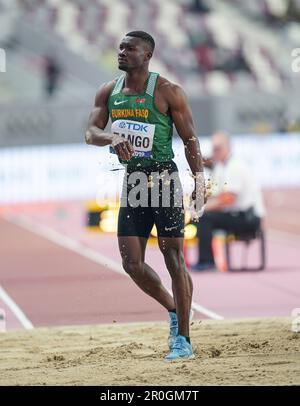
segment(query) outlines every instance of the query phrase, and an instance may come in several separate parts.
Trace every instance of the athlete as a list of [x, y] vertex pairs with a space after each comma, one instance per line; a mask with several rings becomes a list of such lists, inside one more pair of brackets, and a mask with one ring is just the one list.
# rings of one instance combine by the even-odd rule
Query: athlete
[[[155, 46], [153, 37], [144, 31], [134, 31], [126, 34], [119, 45], [118, 58], [119, 70], [126, 72], [116, 79], [102, 85], [96, 95], [94, 108], [90, 116], [87, 130], [85, 135], [86, 143], [98, 146], [110, 145], [111, 152], [116, 153], [120, 161], [126, 169], [118, 221], [118, 241], [123, 267], [140, 289], [160, 303], [170, 314], [169, 352], [165, 358], [167, 360], [189, 359], [194, 357], [189, 335], [189, 323], [193, 286], [184, 261], [183, 246], [184, 212], [182, 202], [175, 204], [175, 181], [170, 183], [170, 203], [167, 208], [161, 203], [162, 179], [158, 190], [159, 206], [151, 204], [150, 197], [139, 206], [131, 205], [128, 197], [134, 186], [128, 179], [138, 172], [146, 175], [149, 197], [152, 186], [153, 173], [173, 175], [179, 172], [173, 158], [172, 142], [173, 122], [184, 144], [186, 157], [195, 181], [194, 199], [197, 193], [196, 180], [203, 171], [202, 158], [190, 108], [182, 88], [154, 72], [149, 72], [149, 65]], [[173, 297], [164, 287], [158, 275], [145, 261], [145, 249], [152, 228], [155, 223], [157, 229], [159, 246], [172, 280]], [[110, 117], [112, 123], [111, 131], [104, 131]]]

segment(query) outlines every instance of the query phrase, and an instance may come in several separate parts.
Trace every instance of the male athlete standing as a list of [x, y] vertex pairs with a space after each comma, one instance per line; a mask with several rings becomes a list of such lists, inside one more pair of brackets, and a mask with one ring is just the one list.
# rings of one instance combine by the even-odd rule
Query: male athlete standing
[[[137, 171], [144, 173], [150, 181], [148, 185], [150, 195], [152, 173], [165, 171], [170, 175], [178, 171], [173, 158], [172, 144], [173, 122], [184, 144], [186, 159], [195, 178], [203, 172], [201, 152], [190, 109], [185, 94], [181, 88], [155, 73], [149, 72], [148, 68], [155, 46], [152, 36], [142, 31], [134, 31], [127, 34], [120, 43], [118, 54], [119, 69], [126, 73], [117, 79], [102, 85], [95, 98], [95, 105], [90, 117], [85, 137], [88, 144], [99, 146], [110, 145], [111, 151], [117, 154], [121, 163], [128, 169], [125, 178], [125, 195], [132, 189], [127, 183], [126, 177]], [[160, 204], [158, 208], [147, 204], [132, 208], [126, 196], [126, 205], [121, 205], [118, 222], [118, 241], [124, 269], [141, 289], [160, 303], [169, 313], [170, 318], [169, 353], [165, 360], [175, 360], [193, 358], [193, 353], [189, 335], [189, 318], [192, 296], [192, 282], [185, 265], [183, 251], [183, 243], [184, 213], [183, 206], [176, 206], [173, 201], [168, 208]], [[172, 280], [173, 298], [163, 286], [157, 273], [144, 261], [147, 241], [154, 223], [158, 232], [158, 243]], [[112, 123], [111, 132], [104, 131], [110, 117]], [[174, 188], [170, 187], [171, 197], [174, 198]], [[194, 199], [197, 192], [195, 180]]]

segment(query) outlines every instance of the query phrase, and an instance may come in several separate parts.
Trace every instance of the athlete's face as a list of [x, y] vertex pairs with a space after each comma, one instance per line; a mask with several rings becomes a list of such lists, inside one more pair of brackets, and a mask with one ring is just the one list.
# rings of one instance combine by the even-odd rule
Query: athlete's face
[[150, 48], [146, 42], [139, 38], [126, 36], [123, 39], [120, 44], [118, 54], [118, 62], [120, 70], [128, 71], [142, 67], [146, 65], [149, 61], [152, 55]]

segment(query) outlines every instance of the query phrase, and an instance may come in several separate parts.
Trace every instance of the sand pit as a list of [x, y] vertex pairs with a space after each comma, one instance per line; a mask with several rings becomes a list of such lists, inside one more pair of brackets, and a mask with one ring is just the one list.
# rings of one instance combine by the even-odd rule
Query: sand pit
[[230, 321], [194, 321], [191, 327], [191, 333], [196, 357], [194, 360], [178, 363], [167, 363], [162, 359], [166, 352], [167, 323], [121, 324], [41, 329], [0, 334], [0, 385], [243, 385], [300, 385], [300, 334], [290, 332], [291, 320], [287, 318], [273, 318]]

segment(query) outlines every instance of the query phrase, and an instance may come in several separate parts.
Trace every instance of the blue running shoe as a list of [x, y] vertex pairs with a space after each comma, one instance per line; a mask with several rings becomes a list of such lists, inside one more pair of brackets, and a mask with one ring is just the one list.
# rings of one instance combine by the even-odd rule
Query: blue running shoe
[[[172, 350], [173, 345], [178, 334], [178, 323], [177, 314], [173, 312], [169, 312], [170, 322], [170, 327], [168, 341], [168, 345], [170, 350]], [[190, 315], [189, 320], [191, 321], [193, 317], [194, 313], [194, 312], [191, 308], [190, 313]]]
[[170, 352], [165, 358], [165, 360], [170, 361], [175, 361], [193, 359], [194, 357], [193, 351], [191, 345], [184, 336], [178, 335], [176, 338], [172, 348]]

